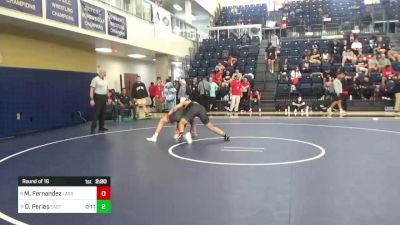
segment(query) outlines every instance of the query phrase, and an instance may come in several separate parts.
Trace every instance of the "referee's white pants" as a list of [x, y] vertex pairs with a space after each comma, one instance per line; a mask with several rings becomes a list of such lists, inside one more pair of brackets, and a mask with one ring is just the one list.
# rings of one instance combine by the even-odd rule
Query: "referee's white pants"
[[395, 110], [396, 112], [400, 112], [400, 93], [396, 93], [395, 96]]
[[240, 95], [232, 95], [231, 98], [230, 110], [228, 111], [232, 111], [233, 109], [237, 112], [239, 109], [240, 99], [241, 99]]

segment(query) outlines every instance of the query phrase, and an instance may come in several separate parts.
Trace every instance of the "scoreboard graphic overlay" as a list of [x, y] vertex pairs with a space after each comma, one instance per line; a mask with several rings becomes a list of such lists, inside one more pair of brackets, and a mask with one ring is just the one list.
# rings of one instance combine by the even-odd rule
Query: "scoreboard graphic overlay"
[[111, 177], [18, 177], [18, 213], [93, 213], [104, 214], [111, 213]]

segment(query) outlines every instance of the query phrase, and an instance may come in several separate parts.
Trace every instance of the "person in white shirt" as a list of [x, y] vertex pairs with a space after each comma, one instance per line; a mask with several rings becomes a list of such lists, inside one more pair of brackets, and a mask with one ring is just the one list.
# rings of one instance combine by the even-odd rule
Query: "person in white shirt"
[[354, 42], [351, 44], [351, 48], [354, 52], [357, 55], [361, 55], [362, 53], [362, 43], [357, 39], [359, 38], [355, 38]]
[[301, 73], [299, 68], [298, 66], [294, 69], [296, 70], [292, 70], [290, 76], [291, 74], [291, 79], [292, 81], [297, 78], [298, 79], [302, 78], [301, 77]]
[[97, 120], [99, 120], [99, 130], [100, 132], [104, 132], [108, 130], [104, 126], [105, 115], [106, 109], [106, 98], [108, 91], [108, 84], [106, 78], [106, 71], [103, 69], [99, 69], [98, 76], [92, 79], [90, 86], [90, 105], [95, 108], [95, 112], [92, 119], [91, 130], [92, 135], [94, 133], [97, 126]]
[[294, 71], [293, 69], [290, 74], [291, 78], [291, 92], [295, 92], [297, 88], [296, 88], [299, 83], [299, 82], [301, 78], [301, 72], [299, 68], [299, 66], [297, 66]]

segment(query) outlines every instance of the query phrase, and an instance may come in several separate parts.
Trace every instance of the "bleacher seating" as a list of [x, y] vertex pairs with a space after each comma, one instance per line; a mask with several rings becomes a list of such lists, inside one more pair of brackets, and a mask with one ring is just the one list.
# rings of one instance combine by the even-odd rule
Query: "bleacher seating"
[[[324, 71], [337, 71], [338, 67], [342, 67], [342, 59], [341, 54], [333, 55], [333, 63], [310, 64], [310, 73], [303, 73], [299, 83], [296, 87], [296, 91], [291, 90], [290, 76], [283, 76], [279, 81], [277, 85], [276, 98], [284, 98], [299, 95], [316, 99], [321, 97], [325, 92], [323, 85], [323, 80], [322, 76]], [[281, 65], [285, 59], [288, 59], [289, 67], [289, 72], [299, 65], [304, 61], [305, 53], [310, 51], [311, 49], [316, 48], [322, 51], [322, 49], [326, 49], [330, 52], [331, 41], [318, 39], [310, 39], [306, 40], [283, 40], [282, 42], [280, 54], [279, 65]], [[343, 67], [344, 72], [351, 77], [357, 77], [357, 82], [363, 82], [365, 75], [362, 71], [356, 71], [356, 66], [351, 63], [346, 63]], [[370, 35], [368, 36], [358, 36], [359, 40], [363, 43], [364, 54], [372, 54], [373, 50], [369, 46], [369, 40], [373, 37]], [[380, 85], [382, 82], [382, 74], [379, 72], [371, 72], [369, 75], [372, 82], [376, 85]], [[400, 72], [400, 62], [393, 62], [392, 66], [396, 71]], [[390, 46], [390, 38], [384, 37], [385, 46]], [[342, 42], [342, 39], [337, 41]]]
[[259, 43], [252, 45], [242, 45], [239, 39], [232, 38], [228, 39], [222, 38], [218, 40], [216, 39], [204, 39], [197, 53], [191, 63], [191, 66], [188, 72], [189, 77], [203, 76], [207, 76], [213, 73], [216, 65], [220, 62], [225, 65], [225, 61], [227, 61], [230, 55], [235, 56], [238, 60], [234, 67], [226, 67], [226, 71], [230, 71], [232, 74], [236, 68], [240, 69], [240, 72], [244, 74], [249, 73], [255, 73], [257, 59], [259, 51]]
[[241, 24], [265, 24], [267, 12], [268, 12], [266, 4], [253, 4], [249, 5], [231, 6], [222, 8], [220, 15], [216, 21], [216, 26], [227, 26]]
[[[335, 28], [334, 24], [340, 24], [345, 21], [356, 21], [361, 19], [361, 13], [365, 6], [363, 0], [318, 0], [314, 1], [296, 1], [290, 2], [286, 9], [288, 14], [288, 25], [290, 26], [305, 25], [309, 26], [314, 25], [321, 25], [325, 23], [332, 29]], [[330, 21], [324, 21], [323, 17], [330, 18]], [[320, 29], [320, 26], [314, 26], [313, 29]]]
[[397, 1], [391, 1], [389, 2], [385, 2], [383, 6], [386, 12], [389, 21], [390, 20], [400, 20], [400, 3]]

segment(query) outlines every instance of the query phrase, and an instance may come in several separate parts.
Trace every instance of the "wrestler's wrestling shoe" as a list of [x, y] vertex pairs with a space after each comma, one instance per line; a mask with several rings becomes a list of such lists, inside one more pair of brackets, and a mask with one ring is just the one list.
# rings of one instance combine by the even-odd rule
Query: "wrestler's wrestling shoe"
[[226, 142], [230, 141], [230, 137], [225, 134], [223, 137], [225, 142]]
[[189, 132], [185, 134], [184, 137], [188, 144], [191, 144], [193, 142], [192, 137], [190, 132]]

